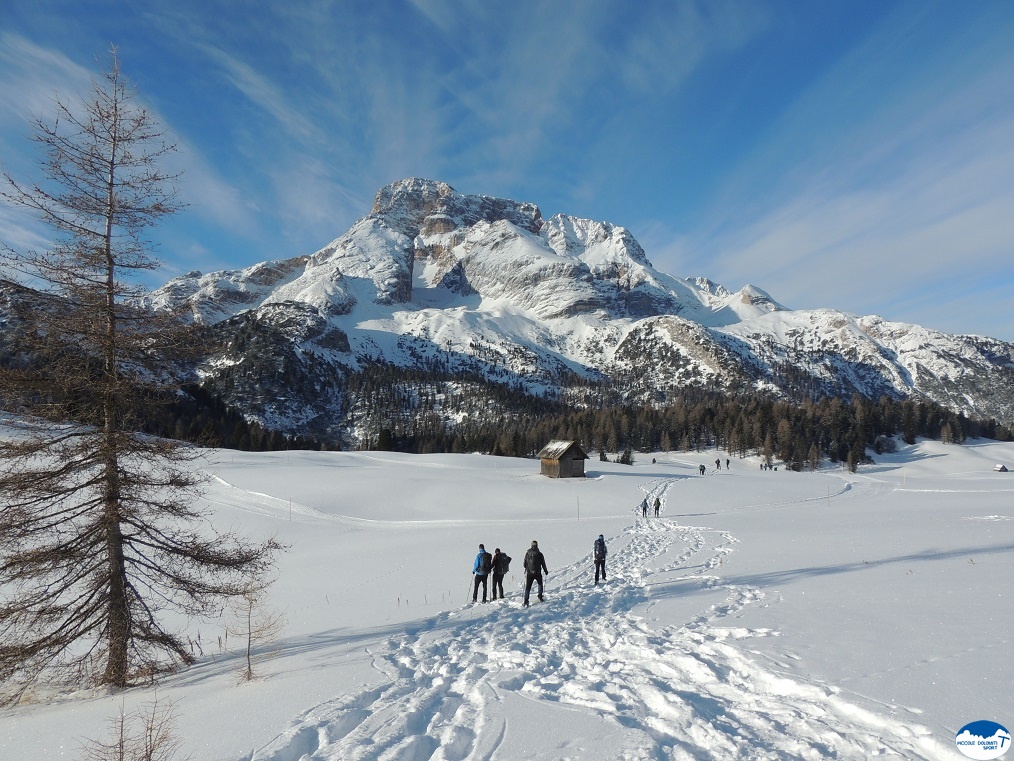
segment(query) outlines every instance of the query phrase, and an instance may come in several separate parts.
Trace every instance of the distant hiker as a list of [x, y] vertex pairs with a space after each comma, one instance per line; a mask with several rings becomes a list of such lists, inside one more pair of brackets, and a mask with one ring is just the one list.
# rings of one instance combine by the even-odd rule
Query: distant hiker
[[500, 548], [496, 548], [492, 558], [492, 589], [491, 600], [497, 600], [499, 590], [499, 598], [504, 600], [503, 579], [509, 569], [511, 557], [501, 552]]
[[660, 500], [657, 496], [654, 501], [654, 516], [659, 518], [660, 504]]
[[595, 569], [595, 584], [599, 584], [600, 572], [602, 581], [606, 581], [606, 577], [605, 563], [607, 552], [604, 537], [601, 533], [593, 544], [593, 553]]
[[726, 460], [726, 469], [729, 470], [730, 468], [730, 460], [728, 457]]
[[642, 517], [647, 517], [647, 513], [648, 507], [647, 498], [642, 500], [641, 506], [642, 512]]
[[482, 588], [482, 603], [487, 602], [488, 577], [492, 567], [492, 556], [484, 550], [484, 545], [480, 543], [478, 552], [473, 565], [473, 573], [475, 578], [473, 592], [473, 602], [477, 601], [479, 587], [481, 582]]
[[703, 463], [699, 465], [699, 471], [701, 476], [705, 475], [706, 471], [706, 467]]
[[530, 592], [534, 582], [538, 582], [538, 600], [543, 602], [544, 585], [542, 572], [548, 574], [548, 569], [543, 555], [539, 549], [537, 541], [533, 540], [524, 560], [524, 566], [526, 573], [526, 583], [523, 602], [523, 607], [529, 607]]
[[720, 459], [715, 459], [716, 469], [720, 471], [721, 469], [721, 463]]
[[652, 464], [656, 464], [656, 458], [653, 457], [652, 460]]

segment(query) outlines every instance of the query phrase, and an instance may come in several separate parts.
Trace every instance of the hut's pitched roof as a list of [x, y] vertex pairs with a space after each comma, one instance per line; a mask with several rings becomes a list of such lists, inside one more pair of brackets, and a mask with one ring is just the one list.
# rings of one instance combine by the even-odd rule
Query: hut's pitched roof
[[540, 459], [558, 460], [566, 454], [572, 447], [576, 450], [573, 454], [575, 459], [590, 459], [575, 441], [565, 440], [552, 440], [535, 456]]

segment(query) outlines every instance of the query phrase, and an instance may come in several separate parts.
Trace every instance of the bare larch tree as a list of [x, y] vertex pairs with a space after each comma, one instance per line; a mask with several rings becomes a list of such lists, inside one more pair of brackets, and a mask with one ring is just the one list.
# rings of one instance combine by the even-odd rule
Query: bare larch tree
[[122, 687], [193, 661], [180, 628], [189, 616], [215, 614], [226, 598], [254, 590], [273, 565], [277, 543], [216, 533], [194, 505], [201, 483], [192, 447], [134, 432], [175, 394], [176, 370], [198, 343], [196, 333], [171, 317], [138, 307], [140, 273], [158, 267], [147, 231], [164, 216], [178, 210], [176, 176], [160, 168], [174, 149], [120, 72], [114, 48], [110, 67], [74, 107], [57, 99], [55, 120], [34, 119], [33, 136], [42, 149], [41, 182], [24, 185], [5, 173], [0, 195], [8, 203], [35, 213], [53, 232], [53, 243], [44, 251], [3, 248], [0, 284], [8, 309], [0, 376], [0, 405], [22, 423], [19, 432], [0, 441], [0, 700], [14, 701], [45, 675]]
[[226, 628], [226, 636], [239, 637], [244, 649], [244, 658], [243, 665], [239, 672], [240, 681], [249, 682], [255, 678], [254, 664], [270, 656], [271, 652], [264, 649], [274, 643], [281, 633], [285, 623], [284, 617], [281, 612], [267, 608], [267, 585], [265, 588], [252, 591], [231, 601], [228, 609], [231, 616]]

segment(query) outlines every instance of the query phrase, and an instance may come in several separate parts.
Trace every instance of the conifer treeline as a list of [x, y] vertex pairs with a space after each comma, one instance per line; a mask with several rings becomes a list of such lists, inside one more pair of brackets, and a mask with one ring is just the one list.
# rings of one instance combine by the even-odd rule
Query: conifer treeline
[[[692, 451], [715, 447], [738, 457], [756, 454], [795, 470], [816, 469], [824, 458], [853, 469], [867, 458], [867, 449], [879, 453], [889, 437], [899, 437], [911, 445], [918, 436], [958, 444], [971, 437], [1012, 441], [1012, 429], [993, 420], [977, 420], [927, 401], [896, 400], [883, 396], [877, 402], [855, 395], [849, 400], [830, 398], [796, 404], [755, 395], [730, 396], [713, 390], [690, 389], [666, 406], [615, 405], [575, 408], [551, 396], [532, 396], [519, 389], [473, 378], [442, 379], [424, 371], [406, 372], [378, 367], [367, 373], [348, 377], [345, 392], [357, 400], [354, 412], [360, 448], [394, 450], [415, 453], [480, 453], [531, 458], [551, 439], [577, 440], [589, 454], [664, 451]], [[204, 445], [253, 450], [342, 448], [307, 437], [291, 437], [245, 420], [242, 415], [203, 388], [187, 387], [188, 397], [167, 408], [161, 419], [147, 423], [146, 431]], [[587, 400], [588, 388], [578, 391]]]
[[250, 451], [268, 451], [306, 449], [317, 450], [325, 448], [323, 444], [312, 437], [288, 436], [278, 431], [268, 429], [255, 422], [247, 421], [237, 409], [226, 405], [219, 396], [210, 393], [202, 387], [195, 385], [184, 387], [185, 394], [163, 409], [157, 418], [146, 421], [143, 429], [147, 433], [210, 447], [219, 447]]
[[[1011, 429], [991, 421], [971, 419], [931, 402], [882, 398], [877, 402], [855, 395], [850, 401], [834, 398], [796, 404], [755, 396], [727, 396], [715, 391], [687, 390], [683, 397], [666, 406], [613, 406], [596, 409], [568, 409], [544, 399], [538, 402], [546, 408], [536, 413], [471, 414], [450, 427], [434, 412], [408, 416], [390, 416], [394, 423], [380, 428], [362, 443], [364, 448], [381, 448], [420, 453], [441, 452], [479, 452], [518, 457], [531, 457], [551, 439], [577, 440], [587, 451], [604, 453], [699, 450], [714, 446], [734, 456], [761, 455], [770, 462], [782, 462], [794, 470], [816, 469], [823, 458], [854, 468], [867, 458], [867, 447], [879, 452], [889, 437], [900, 436], [906, 443], [914, 443], [917, 436], [956, 443], [975, 437], [1011, 440]], [[436, 383], [420, 396], [432, 399], [447, 391]], [[395, 395], [405, 403], [410, 396], [403, 390]], [[479, 404], [488, 411], [493, 405]], [[414, 398], [419, 404], [418, 388]]]

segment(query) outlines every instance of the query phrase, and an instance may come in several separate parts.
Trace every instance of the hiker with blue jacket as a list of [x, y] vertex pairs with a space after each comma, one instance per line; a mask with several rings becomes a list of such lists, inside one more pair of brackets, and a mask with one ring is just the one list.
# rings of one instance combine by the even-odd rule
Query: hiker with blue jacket
[[483, 604], [487, 602], [488, 576], [492, 567], [492, 556], [484, 550], [484, 545], [480, 543], [478, 552], [473, 565], [473, 572], [475, 580], [473, 591], [473, 598], [472, 603], [477, 602], [478, 590], [481, 582], [483, 594], [482, 599]]
[[492, 558], [491, 570], [492, 574], [492, 591], [491, 600], [497, 600], [499, 590], [499, 598], [504, 600], [503, 579], [509, 569], [509, 565], [511, 558], [505, 553], [501, 552], [500, 548], [496, 548]]

